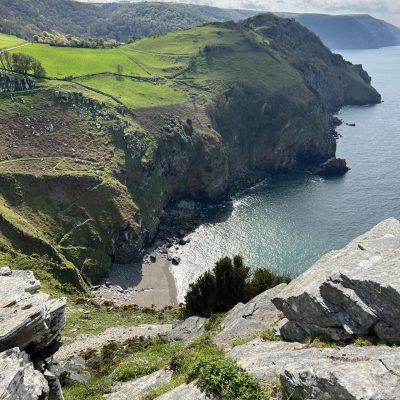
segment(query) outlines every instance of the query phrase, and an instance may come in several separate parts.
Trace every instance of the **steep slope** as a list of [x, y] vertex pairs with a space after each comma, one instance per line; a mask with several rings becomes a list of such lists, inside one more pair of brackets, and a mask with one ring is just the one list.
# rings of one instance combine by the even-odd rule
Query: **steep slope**
[[312, 14], [295, 14], [289, 15], [281, 12], [280, 16], [287, 17], [292, 17], [319, 36], [325, 45], [331, 49], [366, 49], [400, 45], [400, 28], [381, 20], [368, 15], [334, 15]]
[[102, 50], [57, 48], [44, 45], [29, 45], [13, 51], [32, 55], [40, 59], [52, 79], [38, 82], [36, 90], [0, 95], [0, 178], [1, 192], [0, 247], [3, 252], [47, 257], [60, 265], [73, 265], [87, 278], [94, 281], [106, 273], [111, 261], [126, 262], [140, 256], [144, 245], [153, 239], [167, 205], [183, 198], [211, 201], [219, 200], [232, 188], [262, 178], [271, 173], [310, 168], [334, 156], [336, 144], [331, 113], [346, 104], [372, 104], [380, 101], [380, 95], [371, 87], [369, 75], [359, 66], [353, 66], [325, 48], [317, 37], [294, 21], [267, 14], [238, 23], [215, 23], [154, 38], [147, 38], [119, 48], [121, 66], [126, 74], [116, 74], [113, 59], [116, 49]]

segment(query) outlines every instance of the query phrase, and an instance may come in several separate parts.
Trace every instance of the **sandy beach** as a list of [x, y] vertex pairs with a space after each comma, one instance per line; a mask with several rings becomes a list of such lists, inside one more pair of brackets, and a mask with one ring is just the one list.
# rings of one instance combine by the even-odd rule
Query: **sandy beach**
[[136, 304], [140, 306], [150, 306], [153, 304], [158, 308], [162, 308], [169, 305], [178, 306], [176, 288], [174, 278], [170, 270], [170, 264], [165, 255], [156, 251], [150, 255], [155, 257], [150, 262], [146, 262], [133, 264], [114, 264], [111, 269], [108, 277], [101, 286], [94, 287], [93, 295], [100, 298], [113, 300], [116, 304]]

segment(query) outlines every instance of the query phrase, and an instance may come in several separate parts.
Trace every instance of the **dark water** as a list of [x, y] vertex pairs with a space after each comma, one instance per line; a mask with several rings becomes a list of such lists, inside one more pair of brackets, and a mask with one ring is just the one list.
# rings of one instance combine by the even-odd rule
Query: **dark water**
[[338, 141], [337, 157], [346, 158], [351, 170], [344, 178], [324, 179], [313, 176], [298, 176], [282, 177], [258, 186], [234, 199], [233, 207], [210, 210], [210, 224], [201, 226], [191, 236], [191, 242], [181, 249], [182, 264], [172, 267], [180, 298], [190, 282], [211, 266], [220, 256], [242, 254], [248, 264], [255, 267], [266, 266], [274, 270], [296, 276], [307, 268], [324, 253], [339, 248], [383, 219], [392, 216], [400, 219], [400, 46], [375, 50], [342, 51], [343, 56], [353, 63], [362, 64], [373, 78], [373, 84], [383, 96], [384, 104], [367, 107], [347, 107], [338, 114], [346, 123], [356, 123], [356, 128], [343, 125], [337, 129], [344, 136]]

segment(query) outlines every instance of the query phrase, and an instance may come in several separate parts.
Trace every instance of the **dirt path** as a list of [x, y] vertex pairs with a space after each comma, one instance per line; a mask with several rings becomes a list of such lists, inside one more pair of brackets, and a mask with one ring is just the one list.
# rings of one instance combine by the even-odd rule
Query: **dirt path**
[[23, 47], [33, 44], [29, 42], [27, 43], [26, 43], [16, 46], [4, 49], [0, 49], [0, 53], [6, 52], [9, 51]]
[[54, 356], [56, 360], [61, 360], [66, 359], [73, 355], [90, 348], [98, 349], [105, 344], [110, 341], [123, 342], [131, 338], [143, 336], [146, 337], [151, 337], [170, 332], [172, 328], [172, 324], [154, 325], [150, 325], [146, 324], [133, 327], [112, 327], [99, 334], [83, 334], [77, 337], [75, 341], [69, 345], [63, 346], [60, 349]]

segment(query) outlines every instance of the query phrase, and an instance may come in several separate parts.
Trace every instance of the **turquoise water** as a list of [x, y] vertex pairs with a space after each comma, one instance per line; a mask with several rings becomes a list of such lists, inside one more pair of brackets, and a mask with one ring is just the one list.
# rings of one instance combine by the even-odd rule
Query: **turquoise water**
[[346, 159], [351, 169], [344, 178], [324, 179], [313, 176], [284, 176], [264, 183], [236, 197], [231, 205], [209, 210], [210, 223], [200, 227], [190, 236], [191, 242], [181, 248], [181, 265], [172, 267], [180, 299], [190, 283], [222, 256], [242, 254], [248, 265], [255, 267], [266, 266], [276, 271], [296, 276], [312, 265], [320, 256], [333, 249], [339, 248], [383, 219], [393, 216], [400, 219], [400, 107], [399, 103], [400, 89], [400, 46], [375, 50], [343, 51], [343, 56], [353, 63], [362, 64], [373, 78], [373, 84], [383, 96], [384, 103], [376, 106], [364, 107], [346, 107], [337, 115], [346, 123], [356, 123], [356, 128], [343, 125], [337, 129], [342, 136], [338, 141], [337, 156]]

